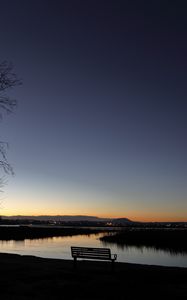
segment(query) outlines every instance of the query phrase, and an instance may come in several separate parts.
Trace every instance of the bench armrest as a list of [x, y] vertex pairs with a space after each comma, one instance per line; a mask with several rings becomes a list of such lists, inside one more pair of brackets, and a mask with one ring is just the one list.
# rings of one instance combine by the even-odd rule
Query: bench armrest
[[117, 254], [111, 254], [111, 256], [112, 260], [116, 260], [117, 258]]

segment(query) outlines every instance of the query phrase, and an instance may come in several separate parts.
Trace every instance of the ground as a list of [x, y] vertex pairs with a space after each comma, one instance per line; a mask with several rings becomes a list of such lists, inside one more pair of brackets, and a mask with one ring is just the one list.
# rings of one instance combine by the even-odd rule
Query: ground
[[49, 259], [39, 258], [32, 256], [23, 256], [11, 254], [0, 254], [1, 276], [0, 300], [42, 299], [47, 299], [51, 300], [58, 299], [95, 299], [136, 299], [140, 297], [144, 299], [187, 299], [187, 268], [179, 268], [139, 265], [135, 264], [115, 263], [115, 269], [112, 273], [110, 262], [82, 261], [78, 261], [77, 267], [74, 271], [72, 260]]

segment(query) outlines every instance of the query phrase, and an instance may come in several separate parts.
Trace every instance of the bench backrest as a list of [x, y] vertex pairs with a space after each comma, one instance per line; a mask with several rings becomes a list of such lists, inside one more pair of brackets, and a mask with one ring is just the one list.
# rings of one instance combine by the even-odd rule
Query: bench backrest
[[72, 245], [71, 249], [72, 257], [76, 258], [82, 258], [97, 259], [110, 260], [111, 258], [111, 252], [109, 248], [100, 248], [82, 247], [73, 247]]

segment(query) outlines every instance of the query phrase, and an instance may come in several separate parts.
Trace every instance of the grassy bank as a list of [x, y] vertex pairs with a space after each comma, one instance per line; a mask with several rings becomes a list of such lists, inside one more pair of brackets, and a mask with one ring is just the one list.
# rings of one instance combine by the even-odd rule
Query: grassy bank
[[9, 254], [0, 254], [1, 276], [0, 300], [45, 299], [51, 300], [62, 299], [98, 299], [109, 299], [137, 299], [141, 297], [144, 299], [187, 299], [187, 268], [162, 267], [120, 263], [115, 263], [115, 272], [111, 273], [111, 262], [81, 261], [78, 262], [78, 266], [76, 270], [73, 269], [73, 262], [66, 260], [46, 259], [29, 256], [24, 256]]
[[46, 238], [51, 237], [68, 236], [84, 234], [87, 235], [96, 233], [103, 232], [103, 230], [87, 228], [68, 228], [46, 227], [41, 227], [23, 226], [20, 226], [16, 227], [0, 227], [0, 240], [20, 240], [29, 239]]
[[135, 229], [131, 230], [125, 230], [121, 232], [105, 236], [100, 239], [108, 244], [113, 243], [123, 246], [121, 247], [130, 246], [134, 246], [141, 247], [145, 246], [154, 248], [158, 250], [165, 250], [176, 253], [187, 253], [187, 229], [182, 230], [152, 229]]

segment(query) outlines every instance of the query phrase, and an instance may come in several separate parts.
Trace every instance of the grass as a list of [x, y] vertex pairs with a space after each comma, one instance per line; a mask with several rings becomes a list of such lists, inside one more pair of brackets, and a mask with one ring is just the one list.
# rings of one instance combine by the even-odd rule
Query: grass
[[168, 251], [172, 253], [187, 253], [187, 229], [180, 230], [154, 229], [128, 229], [121, 232], [107, 235], [101, 238], [100, 239], [107, 244], [114, 243], [120, 245], [121, 247], [130, 246], [142, 247], [144, 246], [153, 248], [159, 250], [163, 250]]
[[107, 231], [105, 228], [105, 230], [86, 228], [78, 228], [48, 227], [50, 226], [42, 227], [22, 226], [15, 227], [11, 226], [13, 227], [0, 227], [0, 240], [20, 240], [29, 239], [44, 238], [53, 237], [66, 236], [70, 236], [84, 234], [86, 235]]

